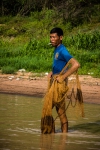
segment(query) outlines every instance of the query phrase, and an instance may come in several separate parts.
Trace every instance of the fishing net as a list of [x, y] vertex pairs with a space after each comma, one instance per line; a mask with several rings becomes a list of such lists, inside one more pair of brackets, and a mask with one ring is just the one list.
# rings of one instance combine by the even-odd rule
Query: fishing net
[[69, 89], [67, 93], [66, 100], [66, 110], [64, 111], [68, 112], [66, 113], [74, 117], [75, 118], [84, 117], [84, 108], [83, 97], [82, 93], [81, 86], [79, 79], [78, 73], [76, 71], [76, 74], [71, 75], [68, 80], [68, 85]]
[[[76, 114], [78, 116], [82, 116], [83, 118], [84, 114], [83, 99], [80, 83], [78, 75], [78, 72], [69, 79], [62, 80], [62, 75], [64, 71], [65, 68], [68, 67], [68, 63], [61, 72], [59, 75], [60, 79], [60, 80], [58, 83], [56, 79], [57, 75], [54, 75], [48, 82], [48, 88], [46, 93], [44, 97], [44, 101], [42, 113], [41, 122], [41, 131], [43, 134], [52, 133], [55, 129], [55, 121], [58, 116], [54, 119], [52, 115], [52, 110], [53, 106], [59, 107], [65, 110], [63, 111], [65, 112], [69, 110], [67, 109], [73, 107], [75, 112], [71, 111], [73, 110], [70, 111]], [[65, 101], [66, 103], [66, 108], [62, 106], [65, 106]]]

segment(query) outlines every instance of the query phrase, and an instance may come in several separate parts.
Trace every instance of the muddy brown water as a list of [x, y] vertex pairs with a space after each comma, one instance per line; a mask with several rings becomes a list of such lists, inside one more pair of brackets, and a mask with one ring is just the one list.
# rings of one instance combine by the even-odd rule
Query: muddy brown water
[[[78, 149], [83, 150], [100, 150], [100, 105], [96, 104], [85, 103], [84, 105], [85, 113], [85, 117], [83, 118], [76, 118], [71, 115], [71, 117], [68, 113], [69, 127], [69, 132], [65, 134], [62, 134], [60, 128], [60, 122], [58, 117], [55, 122], [56, 126], [56, 132], [55, 134], [45, 135], [41, 134], [40, 126], [41, 116], [42, 107], [43, 101], [42, 103], [42, 98], [38, 98], [29, 96], [25, 96], [8, 94], [0, 94], [0, 150], [74, 150]], [[53, 116], [56, 117], [57, 115], [54, 109], [53, 111]]]

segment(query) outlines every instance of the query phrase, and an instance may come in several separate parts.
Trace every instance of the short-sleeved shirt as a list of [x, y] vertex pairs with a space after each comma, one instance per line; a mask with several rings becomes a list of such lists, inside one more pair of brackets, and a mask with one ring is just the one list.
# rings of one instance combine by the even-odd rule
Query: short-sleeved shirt
[[55, 47], [54, 53], [53, 66], [53, 71], [52, 69], [53, 73], [54, 74], [59, 74], [64, 67], [67, 63], [72, 57], [66, 48], [63, 44], [60, 44], [56, 49]]

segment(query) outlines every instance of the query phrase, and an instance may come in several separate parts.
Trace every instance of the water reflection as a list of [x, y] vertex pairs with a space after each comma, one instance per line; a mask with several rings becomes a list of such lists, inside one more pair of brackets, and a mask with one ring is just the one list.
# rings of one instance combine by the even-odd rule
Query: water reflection
[[[42, 108], [42, 99], [40, 98], [36, 98], [32, 97], [15, 95], [5, 94], [0, 94], [0, 150], [17, 150], [15, 149], [23, 150], [21, 149], [29, 150], [33, 149], [35, 150], [39, 149], [44, 150], [71, 150], [75, 149], [88, 150], [88, 149], [99, 150], [100, 148], [100, 105], [92, 104], [85, 104], [85, 118], [79, 119], [74, 118], [73, 115], [68, 112], [67, 113], [69, 120], [69, 132], [66, 134], [62, 134], [60, 128], [60, 122], [58, 118], [57, 119], [55, 125], [56, 123], [56, 134], [45, 135], [41, 134], [40, 127], [40, 123]], [[53, 111], [53, 115], [56, 117], [57, 115], [55, 111]]]
[[67, 134], [61, 134], [63, 133], [59, 134], [56, 135], [54, 134], [48, 135], [43, 135], [45, 134], [41, 135], [41, 142], [40, 140], [41, 145], [41, 149], [44, 150], [50, 150], [54, 149], [61, 150], [65, 150], [66, 149], [67, 141]]

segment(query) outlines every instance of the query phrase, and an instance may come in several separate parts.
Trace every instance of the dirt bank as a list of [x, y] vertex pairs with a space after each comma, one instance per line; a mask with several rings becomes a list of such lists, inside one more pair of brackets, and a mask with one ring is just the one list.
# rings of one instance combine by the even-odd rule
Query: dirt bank
[[[27, 73], [21, 74], [22, 73], [18, 73], [15, 75], [4, 75], [0, 74], [0, 93], [22, 94], [26, 95], [37, 96], [39, 97], [44, 95], [46, 91], [47, 87], [47, 76], [39, 77], [34, 77], [36, 76], [31, 77], [30, 74], [31, 73]], [[94, 78], [90, 76], [79, 75], [81, 76], [79, 76], [81, 82], [81, 86], [83, 94], [84, 102], [87, 102], [96, 103], [100, 104], [100, 78]]]

